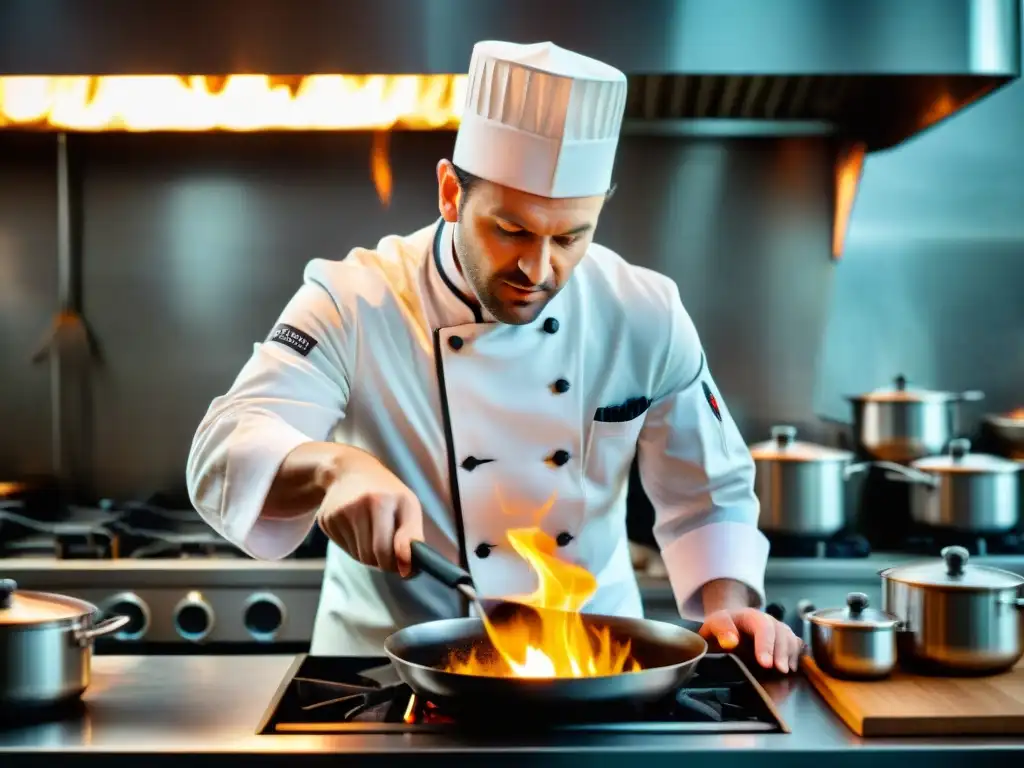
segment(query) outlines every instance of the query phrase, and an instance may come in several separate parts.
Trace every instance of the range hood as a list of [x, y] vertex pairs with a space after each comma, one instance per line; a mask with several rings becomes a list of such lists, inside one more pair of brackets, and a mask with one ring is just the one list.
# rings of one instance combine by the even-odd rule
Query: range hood
[[62, 132], [147, 131], [375, 130], [371, 168], [383, 202], [389, 185], [386, 132], [395, 129], [452, 129], [458, 125], [472, 45], [479, 40], [552, 41], [618, 66], [630, 77], [625, 132], [693, 136], [826, 136], [835, 140], [834, 258], [840, 255], [866, 152], [890, 148], [959, 111], [1020, 75], [1022, 0], [643, 0], [632, 5], [616, 0], [302, 0], [7, 0], [0, 4], [0, 130], [50, 130]]
[[[1013, 0], [647, 0], [629, 5], [618, 0], [396, 0], [145, 0], [6, 0], [0, 7], [0, 76], [80, 76], [57, 87], [54, 81], [4, 81], [7, 128], [48, 122], [71, 130], [145, 130], [189, 127], [188, 116], [173, 116], [174, 110], [203, 110], [222, 90], [233, 88], [235, 103], [264, 97], [266, 111], [286, 112], [299, 97], [333, 106], [334, 118], [268, 118], [265, 126], [251, 112], [232, 127], [230, 119], [210, 122], [212, 129], [395, 127], [452, 127], [458, 120], [460, 88], [473, 43], [481, 39], [550, 40], [610, 62], [630, 75], [629, 129], [657, 132], [770, 133], [829, 131], [856, 139], [869, 151], [889, 148], [1019, 76], [1021, 1]], [[106, 99], [106, 110], [118, 92], [159, 101], [165, 115], [134, 127], [126, 120], [75, 119], [67, 107], [51, 103]], [[389, 94], [400, 106], [376, 112], [363, 90]], [[105, 81], [101, 76], [172, 76], [163, 83], [141, 79]], [[345, 78], [341, 76], [436, 75], [434, 79]], [[36, 102], [19, 107], [11, 93], [22, 86], [21, 99]], [[336, 75], [336, 79], [319, 78], [302, 90], [308, 75]], [[191, 125], [203, 130], [205, 118], [193, 116]], [[402, 109], [434, 113], [429, 115], [402, 114]]]

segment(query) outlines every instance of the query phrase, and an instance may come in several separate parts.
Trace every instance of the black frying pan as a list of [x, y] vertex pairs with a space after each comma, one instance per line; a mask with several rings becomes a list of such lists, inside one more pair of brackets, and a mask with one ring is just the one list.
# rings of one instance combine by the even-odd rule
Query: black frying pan
[[[402, 680], [419, 696], [447, 710], [476, 713], [510, 710], [533, 714], [574, 711], [594, 705], [605, 708], [621, 705], [639, 705], [669, 697], [689, 680], [708, 647], [701, 635], [673, 624], [649, 620], [586, 614], [582, 617], [585, 625], [611, 629], [614, 638], [631, 641], [631, 655], [642, 665], [642, 671], [582, 678], [521, 679], [447, 672], [443, 670], [452, 652], [474, 648], [482, 658], [496, 653], [479, 618], [464, 618], [433, 621], [404, 628], [388, 637], [383, 647]], [[421, 542], [413, 542], [413, 566], [454, 589], [474, 597], [470, 575]], [[491, 619], [519, 604], [487, 600], [484, 605]]]

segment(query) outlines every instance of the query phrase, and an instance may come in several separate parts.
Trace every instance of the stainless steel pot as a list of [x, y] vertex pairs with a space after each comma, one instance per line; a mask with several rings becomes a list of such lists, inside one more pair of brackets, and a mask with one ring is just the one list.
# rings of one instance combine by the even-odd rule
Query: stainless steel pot
[[1013, 667], [1024, 654], [1022, 635], [1024, 600], [1018, 591], [1024, 580], [1021, 576], [1004, 570], [969, 564], [967, 549], [955, 546], [942, 549], [942, 559], [889, 568], [880, 573], [883, 583], [883, 610], [899, 619], [898, 650], [900, 665], [951, 675], [993, 674]]
[[897, 663], [897, 633], [900, 623], [896, 617], [883, 611], [870, 608], [866, 594], [853, 592], [848, 595], [846, 608], [836, 609], [811, 610], [804, 613], [803, 618], [810, 626], [810, 647], [814, 660], [821, 669], [832, 676], [850, 679], [881, 679], [891, 674]]
[[789, 534], [830, 536], [843, 528], [846, 522], [845, 496], [847, 480], [855, 473], [867, 467], [868, 463], [852, 464], [853, 453], [795, 440], [797, 431], [794, 427], [781, 425], [771, 428], [771, 440], [752, 446], [750, 450], [755, 462], [755, 491], [760, 503], [759, 528], [764, 531]]
[[19, 708], [58, 704], [80, 697], [90, 683], [93, 639], [116, 632], [131, 620], [126, 616], [117, 616], [95, 624], [100, 609], [88, 602], [55, 594], [19, 590], [12, 580], [2, 580], [0, 584], [0, 707]]
[[986, 414], [983, 419], [997, 439], [1005, 448], [1009, 458], [1017, 460], [1024, 460], [1024, 408], [1020, 408], [1011, 412], [1002, 414]]
[[888, 470], [885, 477], [911, 482], [911, 515], [914, 522], [934, 527], [973, 533], [993, 533], [1014, 530], [1018, 524], [1020, 513], [1019, 497], [1020, 489], [1018, 475], [1024, 464], [989, 455], [970, 453], [970, 441], [960, 437], [950, 442], [948, 455], [929, 457], [912, 462], [909, 468], [884, 462]]
[[957, 393], [908, 388], [906, 378], [901, 375], [896, 377], [893, 389], [879, 389], [869, 393], [847, 397], [852, 404], [854, 437], [859, 453], [878, 460], [904, 463], [943, 452], [951, 439], [959, 435], [961, 419], [960, 407], [963, 402], [982, 400], [985, 395], [977, 390]]

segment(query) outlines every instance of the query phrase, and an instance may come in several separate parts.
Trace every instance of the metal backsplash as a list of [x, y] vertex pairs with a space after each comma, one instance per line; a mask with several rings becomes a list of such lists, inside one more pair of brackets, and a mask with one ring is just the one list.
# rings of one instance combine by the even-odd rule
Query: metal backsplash
[[[600, 225], [599, 239], [633, 261], [672, 275], [703, 336], [717, 378], [750, 443], [763, 438], [771, 424], [785, 419], [813, 436], [823, 430], [815, 415], [846, 416], [842, 393], [876, 387], [902, 371], [922, 385], [984, 388], [993, 409], [1017, 406], [1024, 373], [1024, 303], [1024, 228], [1015, 216], [1024, 195], [1024, 151], [1013, 142], [1012, 127], [1024, 121], [1024, 89], [1017, 85], [917, 142], [869, 159], [851, 228], [847, 255], [837, 264], [829, 259], [832, 152], [825, 140], [625, 139], [616, 176], [620, 187]], [[353, 245], [373, 245], [384, 233], [409, 231], [436, 217], [434, 163], [451, 149], [452, 134], [400, 133], [391, 142], [395, 189], [391, 208], [381, 207], [370, 180], [368, 135], [118, 136], [73, 137], [72, 149], [80, 162], [84, 313], [98, 339], [104, 362], [94, 381], [95, 412], [92, 459], [98, 492], [120, 497], [180, 485], [189, 441], [211, 398], [225, 389], [299, 283], [303, 265], [314, 256], [340, 257]], [[0, 379], [0, 472], [45, 468], [49, 461], [47, 372], [28, 362], [55, 309], [54, 137], [39, 135], [0, 139], [0, 342], [5, 374]]]

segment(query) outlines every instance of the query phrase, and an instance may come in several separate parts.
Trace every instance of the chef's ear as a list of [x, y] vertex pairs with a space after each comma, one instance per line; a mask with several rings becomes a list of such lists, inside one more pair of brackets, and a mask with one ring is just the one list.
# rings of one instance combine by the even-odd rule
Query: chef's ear
[[439, 211], [445, 222], [454, 223], [458, 221], [460, 204], [461, 186], [453, 165], [449, 160], [441, 159], [437, 166], [438, 192]]

